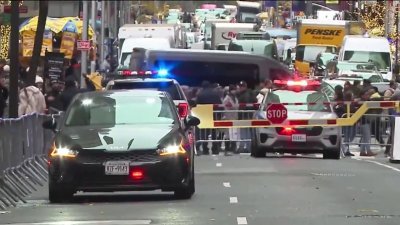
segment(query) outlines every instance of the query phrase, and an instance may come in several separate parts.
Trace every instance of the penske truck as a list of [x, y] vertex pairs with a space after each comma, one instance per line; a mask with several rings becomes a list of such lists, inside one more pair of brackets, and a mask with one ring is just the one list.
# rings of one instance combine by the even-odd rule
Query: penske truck
[[348, 35], [359, 35], [365, 33], [365, 25], [361, 22], [355, 21], [333, 20], [304, 19], [304, 20], [299, 21], [297, 31], [298, 32], [297, 39], [296, 53], [295, 68], [300, 75], [308, 76], [310, 69], [310, 64], [316, 61], [318, 54], [328, 52], [337, 54], [345, 36]]

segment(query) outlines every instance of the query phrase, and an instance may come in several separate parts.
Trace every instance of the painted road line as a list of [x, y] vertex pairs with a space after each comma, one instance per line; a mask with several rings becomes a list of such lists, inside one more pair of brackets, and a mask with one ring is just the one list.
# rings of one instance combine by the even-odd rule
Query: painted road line
[[224, 182], [223, 185], [225, 187], [230, 188], [231, 186], [232, 185], [228, 182]]
[[247, 218], [245, 217], [237, 217], [237, 224], [240, 225], [247, 225], [248, 223], [247, 222]]
[[364, 161], [376, 164], [377, 165], [379, 165], [392, 170], [398, 172], [400, 172], [400, 169], [399, 169], [395, 167], [389, 166], [391, 165], [386, 165], [386, 164], [370, 160], [362, 160]]
[[222, 167], [222, 163], [216, 163], [216, 167]]
[[230, 197], [230, 202], [231, 204], [235, 204], [239, 202], [238, 201], [237, 197]]
[[152, 220], [108, 220], [106, 221], [63, 221], [51, 222], [25, 223], [9, 223], [9, 225], [67, 225], [93, 225], [97, 224], [108, 225], [144, 225], [151, 224]]

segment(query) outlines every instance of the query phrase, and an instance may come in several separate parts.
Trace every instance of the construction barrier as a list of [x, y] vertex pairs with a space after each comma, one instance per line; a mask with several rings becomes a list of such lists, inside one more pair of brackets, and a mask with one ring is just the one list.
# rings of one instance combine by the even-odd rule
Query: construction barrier
[[[250, 118], [240, 119], [223, 119], [222, 113], [236, 112], [235, 111], [223, 110], [215, 110], [224, 106], [222, 105], [198, 105], [194, 108], [192, 110], [193, 115], [199, 118], [201, 122], [199, 126], [200, 129], [211, 128], [239, 128], [270, 127], [280, 127], [285, 126], [292, 127], [325, 126], [352, 126], [370, 109], [389, 109], [394, 108], [399, 111], [399, 101], [367, 101], [365, 102], [357, 102], [361, 105], [356, 112], [352, 114], [350, 112], [350, 104], [355, 102], [333, 102], [311, 103], [279, 103], [285, 105], [296, 105], [305, 104], [310, 105], [327, 104], [331, 105], [340, 104], [346, 105], [347, 115], [352, 115], [345, 118], [329, 119], [296, 119], [294, 120], [288, 119], [279, 124], [273, 124], [265, 118], [264, 120]], [[249, 107], [253, 109], [245, 110], [249, 113], [253, 113], [261, 106], [257, 104], [242, 104], [238, 107]]]

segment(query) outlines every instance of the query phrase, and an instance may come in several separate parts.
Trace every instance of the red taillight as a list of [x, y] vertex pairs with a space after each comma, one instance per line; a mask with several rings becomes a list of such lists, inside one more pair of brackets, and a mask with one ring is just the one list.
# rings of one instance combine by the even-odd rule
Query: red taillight
[[142, 170], [137, 169], [132, 171], [131, 172], [131, 178], [135, 180], [140, 180], [144, 178], [144, 174]]
[[178, 111], [180, 118], [184, 118], [187, 117], [188, 113], [188, 109], [189, 105], [186, 103], [179, 103], [178, 106]]
[[138, 74], [141, 75], [145, 75], [145, 71], [139, 71]]
[[295, 132], [294, 128], [288, 127], [284, 128], [282, 128], [282, 129], [279, 133], [282, 135], [291, 135], [295, 133]]

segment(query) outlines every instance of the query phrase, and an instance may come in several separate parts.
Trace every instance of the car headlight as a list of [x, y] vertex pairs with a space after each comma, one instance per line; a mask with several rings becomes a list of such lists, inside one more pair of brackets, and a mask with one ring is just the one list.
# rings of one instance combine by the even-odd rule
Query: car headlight
[[64, 157], [73, 158], [77, 156], [78, 152], [75, 150], [70, 149], [66, 147], [56, 147], [54, 143], [50, 154], [51, 157]]
[[170, 145], [163, 148], [160, 148], [158, 151], [160, 155], [168, 155], [181, 154], [185, 154], [187, 153], [183, 146], [181, 145]]

